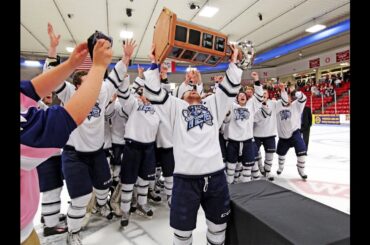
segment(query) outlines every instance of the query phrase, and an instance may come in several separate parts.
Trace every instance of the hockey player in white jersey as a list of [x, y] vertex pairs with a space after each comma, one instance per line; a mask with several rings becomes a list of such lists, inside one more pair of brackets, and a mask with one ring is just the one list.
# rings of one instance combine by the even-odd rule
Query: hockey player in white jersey
[[197, 91], [202, 97], [203, 93], [203, 85], [200, 72], [194, 68], [192, 68], [186, 73], [185, 78], [185, 80], [177, 87], [175, 89], [173, 93], [173, 95], [177, 97], [178, 98], [182, 98], [184, 92], [191, 90], [195, 86]]
[[218, 138], [218, 132], [229, 106], [239, 90], [242, 70], [236, 66], [238, 49], [232, 44], [233, 53], [229, 67], [226, 73], [229, 79], [224, 79], [214, 95], [209, 96], [203, 100], [195, 88], [184, 93], [181, 100], [173, 96], [169, 96], [167, 92], [161, 89], [158, 66], [155, 62], [154, 47], [150, 56], [152, 63], [152, 67], [144, 73], [146, 86], [151, 89], [144, 90], [144, 95], [154, 103], [161, 104], [166, 112], [165, 116], [171, 125], [173, 138], [173, 147], [175, 162], [174, 181], [170, 214], [170, 225], [174, 230], [174, 244], [192, 244], [192, 230], [196, 228], [196, 219], [200, 204], [205, 212], [208, 229], [207, 234], [208, 244], [223, 244], [225, 239], [225, 231], [230, 212], [228, 188], [224, 171], [224, 165]]
[[[277, 134], [276, 109], [276, 103], [282, 103], [280, 99], [279, 101], [269, 99], [269, 95], [267, 90], [265, 88], [263, 95], [263, 104], [269, 109], [267, 110], [262, 107], [260, 109], [263, 116], [256, 119], [254, 125], [253, 131], [255, 142], [257, 149], [257, 154], [256, 163], [259, 168], [261, 172], [268, 180], [273, 181], [274, 177], [270, 174], [273, 161], [273, 156], [276, 151], [276, 145], [275, 138]], [[262, 143], [265, 151], [265, 160], [263, 165], [262, 163], [262, 158], [260, 148]], [[284, 91], [284, 84], [279, 84], [280, 91]], [[286, 97], [286, 92], [281, 95]], [[283, 99], [286, 101], [287, 97]]]
[[153, 212], [147, 202], [149, 180], [154, 180], [155, 170], [155, 141], [160, 119], [153, 105], [142, 95], [144, 83], [143, 79], [134, 79], [137, 86], [136, 91], [137, 97], [130, 93], [129, 88], [129, 77], [125, 77], [123, 84], [123, 90], [118, 92], [118, 98], [123, 110], [128, 116], [128, 120], [126, 124], [124, 137], [125, 141], [124, 156], [121, 167], [121, 181], [122, 185], [121, 204], [122, 215], [121, 220], [121, 227], [125, 227], [129, 224], [130, 212], [130, 208], [133, 195], [134, 184], [136, 183], [137, 187], [137, 205], [136, 212], [146, 217], [150, 218], [153, 216]]
[[[287, 92], [284, 90], [281, 94], [282, 103], [276, 103], [276, 110], [277, 128], [279, 139], [277, 147], [277, 152], [279, 160], [279, 167], [276, 174], [280, 175], [284, 169], [285, 157], [290, 147], [294, 147], [296, 152], [297, 160], [297, 169], [299, 174], [303, 180], [307, 179], [304, 169], [305, 169], [306, 147], [304, 142], [300, 134], [301, 118], [302, 113], [307, 99], [303, 93], [299, 91], [298, 92], [294, 91], [287, 95], [282, 94]], [[288, 97], [288, 101], [284, 100], [286, 99], [283, 99]]]
[[[104, 120], [105, 110], [114, 92], [120, 89], [124, 75], [127, 71], [127, 67], [135, 45], [131, 43], [124, 47], [123, 57], [115, 66], [108, 76], [104, 80], [98, 99], [92, 110], [83, 123], [76, 129], [72, 133], [62, 153], [62, 161], [63, 171], [67, 186], [68, 191], [71, 198], [71, 204], [68, 210], [67, 216], [68, 230], [67, 244], [81, 244], [81, 239], [79, 234], [84, 216], [86, 212], [86, 207], [91, 197], [92, 187], [94, 187], [94, 191], [97, 198], [97, 207], [100, 214], [110, 220], [113, 216], [107, 203], [107, 199], [109, 192], [109, 188], [112, 182], [109, 166], [105, 157], [104, 151], [102, 150], [104, 142]], [[80, 76], [74, 79], [76, 85], [66, 82], [55, 91], [59, 99], [63, 102], [68, 101], [78, 88], [80, 83], [84, 81], [85, 76]], [[109, 40], [112, 45], [112, 40], [101, 33], [95, 32], [88, 40], [89, 52], [94, 46], [96, 41], [101, 38]], [[89, 56], [94, 60], [91, 51]]]
[[234, 175], [239, 154], [240, 148], [242, 146], [242, 151], [241, 162], [243, 166], [241, 182], [246, 182], [251, 180], [251, 173], [255, 157], [253, 137], [253, 125], [255, 113], [258, 112], [259, 108], [261, 107], [263, 91], [261, 83], [260, 84], [258, 73], [252, 71], [251, 75], [255, 81], [254, 84], [255, 93], [249, 94], [249, 96], [244, 92], [239, 92], [236, 98], [236, 103], [232, 104], [229, 127], [228, 143], [226, 151], [227, 171], [227, 182], [230, 184], [234, 182]]

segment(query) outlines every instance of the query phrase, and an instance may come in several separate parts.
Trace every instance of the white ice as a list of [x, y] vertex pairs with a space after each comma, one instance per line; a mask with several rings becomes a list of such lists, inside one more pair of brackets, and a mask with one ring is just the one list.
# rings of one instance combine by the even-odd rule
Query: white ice
[[[311, 130], [308, 154], [306, 161], [306, 173], [309, 179], [305, 182], [301, 180], [298, 174], [296, 166], [296, 156], [293, 148], [290, 149], [286, 157], [285, 167], [283, 172], [280, 176], [276, 176], [276, 171], [278, 166], [277, 155], [275, 155], [272, 170], [275, 179], [274, 183], [277, 184], [346, 213], [350, 213], [349, 191], [350, 183], [350, 163], [349, 159], [350, 145], [350, 141], [349, 126], [338, 126], [314, 125]], [[86, 230], [82, 232], [83, 242], [84, 245], [90, 245], [107, 244], [112, 245], [125, 244], [129, 245], [133, 244], [140, 245], [168, 245], [172, 244], [173, 233], [169, 225], [169, 209], [164, 202], [158, 205], [152, 205], [154, 210], [154, 217], [150, 220], [134, 214], [131, 217], [129, 226], [124, 230], [120, 229], [119, 219], [115, 218], [112, 222], [99, 217], [93, 217]], [[42, 235], [42, 227], [40, 223], [40, 218], [41, 204], [34, 219], [34, 223], [42, 243], [43, 244], [55, 244], [60, 245], [65, 244], [66, 238], [66, 234], [44, 238]], [[206, 234], [205, 215], [201, 208], [198, 213], [197, 228], [193, 232], [193, 244], [206, 244]], [[65, 186], [62, 192], [62, 214], [67, 212], [69, 197]]]

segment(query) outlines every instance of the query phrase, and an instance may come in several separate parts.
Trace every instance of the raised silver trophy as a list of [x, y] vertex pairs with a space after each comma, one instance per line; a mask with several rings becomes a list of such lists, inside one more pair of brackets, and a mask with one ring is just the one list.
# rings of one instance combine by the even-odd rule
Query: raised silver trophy
[[253, 45], [254, 44], [250, 41], [245, 40], [245, 41], [240, 42], [237, 44], [239, 49], [239, 51], [242, 57], [236, 65], [243, 70], [250, 68], [253, 63], [255, 55], [255, 51]]

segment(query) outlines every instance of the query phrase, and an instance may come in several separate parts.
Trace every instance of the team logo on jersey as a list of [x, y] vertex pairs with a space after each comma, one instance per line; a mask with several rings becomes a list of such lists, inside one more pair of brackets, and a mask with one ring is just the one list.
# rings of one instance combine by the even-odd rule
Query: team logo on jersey
[[213, 118], [207, 107], [206, 107], [202, 105], [192, 105], [182, 111], [182, 113], [187, 123], [187, 129], [188, 131], [193, 128], [197, 126], [199, 126], [202, 130], [204, 123], [212, 127], [213, 123], [213, 121], [212, 123]]
[[143, 105], [139, 105], [138, 110], [139, 111], [144, 111], [145, 113], [150, 112], [152, 114], [156, 113], [155, 112], [154, 107], [150, 104], [144, 105], [146, 104], [141, 104]]
[[99, 103], [96, 103], [94, 107], [92, 109], [87, 117], [90, 121], [91, 117], [95, 117], [97, 118], [99, 117], [101, 112], [101, 108], [99, 107]]
[[250, 113], [248, 109], [246, 108], [236, 108], [238, 109], [234, 109], [235, 117], [236, 115], [235, 119], [238, 120], [244, 121], [242, 120], [245, 120], [243, 119], [248, 120], [250, 116]]
[[279, 112], [281, 119], [282, 120], [286, 120], [290, 118], [291, 116], [291, 111], [287, 110], [283, 110]]

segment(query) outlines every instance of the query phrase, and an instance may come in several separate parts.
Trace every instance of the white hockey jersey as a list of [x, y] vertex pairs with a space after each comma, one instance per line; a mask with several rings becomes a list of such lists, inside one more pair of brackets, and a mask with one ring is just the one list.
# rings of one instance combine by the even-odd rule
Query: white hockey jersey
[[255, 91], [253, 95], [246, 103], [246, 105], [242, 106], [234, 102], [231, 111], [231, 115], [230, 122], [228, 126], [228, 138], [235, 141], [244, 141], [253, 138], [253, 126], [255, 113], [258, 112], [262, 104], [263, 90], [261, 84], [257, 85], [255, 83], [254, 88]]
[[[120, 60], [109, 74], [109, 75], [104, 81], [101, 88], [100, 93], [94, 107], [82, 124], [75, 129], [70, 136], [67, 145], [73, 146], [77, 151], [84, 152], [93, 152], [103, 147], [104, 141], [104, 119], [106, 107], [108, 104], [113, 94], [117, 89], [120, 90], [123, 84], [122, 80], [127, 71], [127, 67]], [[55, 91], [58, 97], [64, 104], [71, 98], [75, 91], [75, 86], [68, 82], [65, 82]]]
[[171, 126], [173, 137], [173, 145], [175, 164], [174, 174], [192, 176], [202, 176], [220, 171], [225, 167], [223, 161], [218, 137], [219, 129], [226, 115], [229, 106], [232, 102], [239, 90], [242, 72], [235, 64], [230, 64], [226, 72], [232, 80], [224, 80], [214, 95], [210, 95], [197, 105], [189, 105], [186, 101], [179, 99], [174, 96], [169, 96], [167, 92], [161, 89], [158, 68], [151, 70], [145, 72], [146, 81], [146, 86], [151, 88], [144, 90], [144, 95], [154, 103], [161, 104], [165, 113], [161, 116], [167, 116]]
[[110, 101], [106, 107], [104, 121], [104, 144], [103, 149], [108, 149], [112, 147], [112, 122], [110, 118], [110, 115], [113, 113], [114, 109], [114, 102], [112, 102]]
[[145, 104], [139, 99], [135, 98], [133, 94], [130, 93], [128, 89], [129, 85], [129, 77], [125, 77], [123, 84], [124, 93], [118, 91], [118, 99], [121, 104], [123, 112], [128, 115], [128, 119], [126, 124], [124, 138], [126, 140], [133, 140], [142, 143], [151, 143], [155, 142], [156, 136], [160, 122], [159, 116], [152, 104]]
[[280, 99], [279, 101], [270, 100], [270, 99], [266, 101], [266, 106], [260, 108], [259, 110], [261, 114], [260, 113], [261, 116], [255, 118], [254, 126], [253, 129], [253, 133], [254, 137], [259, 137], [261, 138], [275, 136], [277, 135], [276, 115], [275, 117], [276, 111], [276, 104], [281, 103]]
[[117, 98], [115, 102], [113, 102], [113, 106], [114, 110], [108, 115], [107, 116], [110, 121], [111, 121], [111, 127], [112, 143], [115, 144], [124, 145], [125, 143], [124, 137], [125, 131], [125, 127], [128, 119], [128, 115], [126, 114], [122, 108], [122, 107]]
[[301, 92], [296, 92], [295, 96], [298, 98], [288, 106], [283, 106], [287, 104], [287, 100], [283, 99], [288, 97], [287, 95], [283, 95], [284, 91], [282, 95], [281, 103], [276, 103], [276, 109], [277, 129], [279, 138], [287, 139], [291, 137], [294, 131], [301, 128], [301, 116], [307, 99], [305, 95]]

